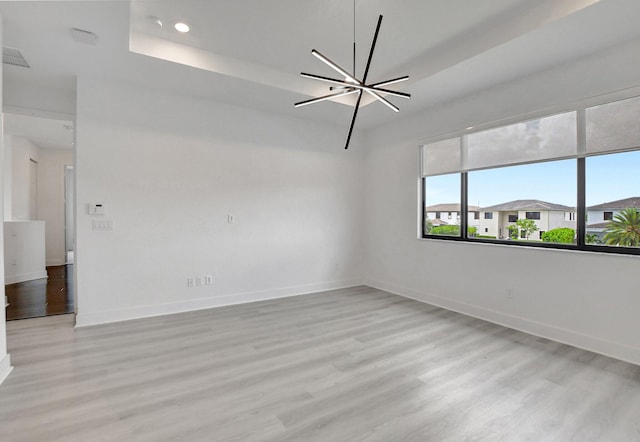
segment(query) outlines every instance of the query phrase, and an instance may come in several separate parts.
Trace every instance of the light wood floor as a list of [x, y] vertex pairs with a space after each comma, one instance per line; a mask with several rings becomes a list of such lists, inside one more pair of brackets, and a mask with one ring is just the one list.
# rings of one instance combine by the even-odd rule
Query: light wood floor
[[14, 371], [0, 388], [0, 441], [325, 441], [459, 441], [463, 440], [546, 441], [640, 441], [640, 367], [365, 287], [358, 288], [73, 330], [70, 315], [8, 322], [8, 340]]

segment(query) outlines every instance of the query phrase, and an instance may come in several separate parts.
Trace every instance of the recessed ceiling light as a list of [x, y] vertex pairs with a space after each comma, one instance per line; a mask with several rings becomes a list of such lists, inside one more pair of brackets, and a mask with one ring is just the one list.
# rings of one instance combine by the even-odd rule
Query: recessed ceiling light
[[466, 130], [471, 130], [475, 128], [472, 126], [468, 126], [470, 127], [466, 127]]
[[189, 32], [190, 28], [186, 23], [181, 22], [177, 22], [174, 26], [177, 31], [182, 33], [186, 33]]

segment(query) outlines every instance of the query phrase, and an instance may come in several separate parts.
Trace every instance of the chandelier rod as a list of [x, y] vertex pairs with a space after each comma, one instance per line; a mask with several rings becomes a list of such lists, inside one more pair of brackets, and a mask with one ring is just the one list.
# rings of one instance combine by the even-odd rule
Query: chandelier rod
[[[366, 81], [369, 71], [370, 66], [372, 59], [373, 54], [376, 44], [383, 16], [381, 14], [378, 20], [371, 47], [368, 59], [364, 73], [362, 81], [362, 85], [366, 85]], [[360, 90], [354, 111], [348, 134], [345, 145], [345, 150], [348, 149], [354, 126], [359, 107], [363, 92], [363, 86], [361, 86]]]

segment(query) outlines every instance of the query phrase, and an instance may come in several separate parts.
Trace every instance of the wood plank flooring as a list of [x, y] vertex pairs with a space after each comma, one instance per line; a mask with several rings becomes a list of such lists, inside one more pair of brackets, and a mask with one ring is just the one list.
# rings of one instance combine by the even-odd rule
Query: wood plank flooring
[[6, 310], [6, 318], [10, 320], [73, 313], [74, 309], [73, 274], [73, 265], [64, 265], [60, 266], [51, 266], [47, 267], [48, 278], [46, 278], [6, 285], [5, 292], [9, 302], [9, 306]]
[[8, 345], [15, 369], [0, 388], [0, 441], [458, 441], [467, 440], [510, 441], [640, 441], [640, 367], [512, 330], [367, 287], [359, 287], [309, 295], [73, 330], [70, 315], [8, 322]]

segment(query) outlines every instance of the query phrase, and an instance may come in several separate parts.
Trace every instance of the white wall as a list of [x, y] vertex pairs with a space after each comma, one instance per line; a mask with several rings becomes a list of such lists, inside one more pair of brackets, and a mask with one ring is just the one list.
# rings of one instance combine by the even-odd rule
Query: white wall
[[[38, 219], [35, 215], [31, 213], [30, 202], [30, 193], [31, 185], [30, 181], [31, 159], [39, 163], [40, 148], [27, 139], [19, 136], [11, 136], [12, 152], [12, 220], [25, 220]], [[40, 164], [38, 164], [38, 172], [39, 174]]]
[[3, 176], [3, 215], [4, 221], [8, 221], [12, 219], [12, 182], [13, 178], [12, 167], [12, 152], [11, 141], [12, 137], [4, 134], [3, 140], [4, 142], [2, 150], [3, 160], [3, 166], [2, 170]]
[[[345, 129], [163, 92], [79, 78], [77, 96], [76, 146], [77, 232], [77, 326], [296, 294], [352, 285], [361, 283], [364, 160], [358, 134], [347, 152], [342, 147]], [[93, 216], [87, 214], [88, 203], [103, 203], [106, 214], [100, 219], [113, 221], [114, 231], [92, 231]], [[188, 288], [185, 278], [213, 274], [214, 285]], [[234, 215], [234, 224], [228, 224], [228, 215]]]
[[73, 165], [73, 151], [69, 149], [40, 149], [38, 169], [38, 180], [39, 184], [38, 195], [38, 219], [46, 221], [46, 266], [64, 265], [66, 260], [65, 251], [65, 165]]
[[[4, 302], [2, 302], [0, 310], [0, 384], [8, 376], [12, 368], [10, 362], [10, 356], [7, 352], [6, 337], [6, 311], [4, 307]], [[4, 263], [3, 254], [0, 253], [0, 280], [4, 282]], [[4, 147], [0, 144], [0, 170], [4, 170]], [[0, 109], [2, 109], [2, 102], [3, 98], [2, 89], [2, 70], [0, 67]], [[3, 18], [0, 14], [0, 46], [2, 46], [3, 38]], [[0, 122], [0, 143], [4, 145], [4, 140], [3, 119]], [[3, 234], [0, 234], [0, 247], [4, 246]], [[4, 284], [1, 289], [2, 299], [4, 301], [5, 297]], [[0, 223], [0, 229], [3, 229], [3, 223]], [[0, 206], [1, 211], [3, 206]], [[2, 215], [0, 218], [4, 219]]]
[[9, 221], [4, 223], [4, 284], [10, 284], [43, 278], [47, 278], [45, 254], [45, 221]]
[[417, 239], [419, 227], [419, 142], [427, 138], [481, 124], [560, 105], [637, 84], [640, 70], [640, 40], [578, 62], [566, 65], [426, 111], [418, 116], [367, 133], [366, 182], [366, 258], [365, 282], [370, 285], [529, 332], [640, 364], [640, 299], [637, 288], [637, 273], [640, 257], [612, 255], [510, 246]]

